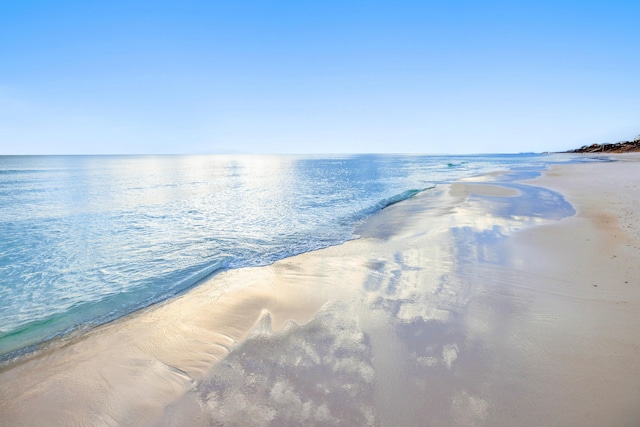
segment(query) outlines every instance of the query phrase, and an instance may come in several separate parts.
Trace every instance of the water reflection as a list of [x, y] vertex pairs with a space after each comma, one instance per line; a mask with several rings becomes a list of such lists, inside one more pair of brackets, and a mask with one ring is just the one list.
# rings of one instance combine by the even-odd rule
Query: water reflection
[[340, 303], [336, 303], [326, 307], [310, 322], [303, 326], [291, 325], [284, 333], [272, 334], [255, 333], [252, 337], [230, 354], [209, 379], [198, 386], [197, 394], [204, 406], [206, 419], [205, 424], [244, 425], [250, 420], [251, 425], [261, 426], [272, 425], [371, 425], [375, 422], [374, 401], [374, 370], [371, 364], [372, 353], [370, 344], [366, 336], [358, 326], [353, 307]]
[[[351, 291], [339, 299], [331, 299], [309, 323], [302, 325], [291, 323], [281, 331], [272, 332], [268, 314], [244, 343], [233, 349], [226, 359], [186, 397], [202, 425], [343, 425], [347, 426], [490, 425], [496, 409], [512, 399], [503, 395], [509, 388], [497, 383], [492, 374], [499, 361], [489, 348], [487, 336], [497, 339], [510, 333], [505, 316], [526, 312], [525, 301], [496, 298], [501, 306], [488, 307], [476, 303], [481, 296], [498, 292], [509, 293], [508, 282], [514, 278], [519, 260], [509, 252], [505, 240], [517, 230], [572, 215], [574, 209], [555, 192], [512, 182], [517, 176], [496, 176], [492, 185], [500, 184], [498, 189], [471, 183], [462, 191], [437, 190], [385, 210], [370, 226], [361, 230], [364, 237], [359, 244], [366, 245], [366, 256], [343, 256], [334, 261], [335, 279]], [[367, 273], [363, 281], [352, 280], [349, 271], [362, 267]]]

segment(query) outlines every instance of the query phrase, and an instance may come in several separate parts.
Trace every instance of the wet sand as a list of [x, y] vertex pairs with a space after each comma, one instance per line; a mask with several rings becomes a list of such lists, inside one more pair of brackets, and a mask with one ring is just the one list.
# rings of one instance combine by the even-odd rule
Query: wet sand
[[179, 297], [55, 345], [39, 354], [0, 369], [0, 425], [227, 425], [540, 426], [640, 425], [640, 332], [640, 208], [640, 156], [628, 155], [612, 156], [620, 162], [562, 165], [523, 185], [508, 174], [495, 174], [441, 186], [383, 210], [360, 228], [361, 239], [283, 260], [270, 266], [227, 271]]

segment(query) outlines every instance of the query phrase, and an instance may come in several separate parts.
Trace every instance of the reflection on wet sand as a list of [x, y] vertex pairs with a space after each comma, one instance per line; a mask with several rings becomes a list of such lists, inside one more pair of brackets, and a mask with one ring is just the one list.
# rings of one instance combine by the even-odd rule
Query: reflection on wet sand
[[[547, 190], [463, 183], [437, 190], [441, 194], [427, 194], [390, 208], [360, 229], [362, 239], [343, 246], [363, 246], [351, 249], [353, 256], [343, 259], [334, 278], [344, 293], [341, 298], [330, 298], [313, 319], [305, 325], [289, 324], [282, 331], [272, 332], [268, 313], [246, 340], [238, 346], [168, 413], [168, 424], [245, 425], [249, 419], [252, 425], [475, 425], [489, 421], [495, 396], [491, 388], [493, 359], [474, 329], [467, 324], [466, 312], [470, 299], [484, 288], [494, 266], [501, 269], [514, 264], [500, 243], [510, 234], [530, 224], [548, 221], [542, 213], [554, 216], [571, 214], [572, 209], [560, 196]], [[533, 193], [548, 205], [538, 207], [534, 216], [524, 216], [522, 205]], [[365, 273], [355, 277], [349, 272], [363, 269]], [[315, 261], [309, 258], [302, 263], [307, 267]]]

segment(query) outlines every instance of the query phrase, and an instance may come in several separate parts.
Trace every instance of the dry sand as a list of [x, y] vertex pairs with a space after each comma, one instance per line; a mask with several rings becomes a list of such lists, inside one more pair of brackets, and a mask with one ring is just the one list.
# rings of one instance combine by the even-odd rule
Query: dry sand
[[[0, 425], [176, 425], [310, 425], [565, 426], [640, 425], [640, 276], [640, 156], [621, 154], [619, 162], [556, 166], [529, 185], [515, 184], [499, 173], [437, 188], [384, 210], [361, 228], [362, 238], [337, 246], [286, 259], [267, 267], [230, 270], [177, 298], [53, 346], [32, 357], [9, 364], [0, 370]], [[562, 193], [578, 212], [573, 217], [566, 201], [558, 193]]]

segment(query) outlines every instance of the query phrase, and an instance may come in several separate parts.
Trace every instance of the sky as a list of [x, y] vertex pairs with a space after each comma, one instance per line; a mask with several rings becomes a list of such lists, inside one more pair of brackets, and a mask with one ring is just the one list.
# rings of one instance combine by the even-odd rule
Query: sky
[[0, 2], [0, 154], [344, 153], [498, 153], [560, 151], [589, 144], [634, 139], [640, 132], [640, 1], [437, 1], [250, 1], [22, 0]]

